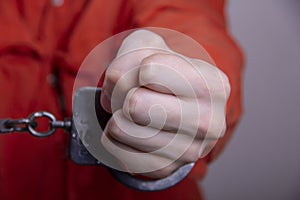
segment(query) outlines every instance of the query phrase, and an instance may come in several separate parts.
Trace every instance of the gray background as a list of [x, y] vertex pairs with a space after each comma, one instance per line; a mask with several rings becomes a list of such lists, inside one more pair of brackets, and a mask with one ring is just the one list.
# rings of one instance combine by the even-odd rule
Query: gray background
[[233, 34], [244, 49], [246, 57], [246, 63], [244, 89], [244, 114], [241, 122], [233, 138], [224, 152], [210, 167], [208, 175], [202, 183], [207, 200], [219, 200], [223, 199], [238, 200], [300, 200], [300, 72], [300, 0], [230, 0], [228, 7], [229, 22]]

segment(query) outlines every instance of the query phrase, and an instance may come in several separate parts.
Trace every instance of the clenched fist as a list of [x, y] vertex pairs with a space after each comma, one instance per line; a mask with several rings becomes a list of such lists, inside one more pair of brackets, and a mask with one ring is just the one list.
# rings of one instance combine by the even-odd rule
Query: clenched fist
[[186, 163], [195, 162], [200, 158], [206, 155], [212, 149], [216, 142], [225, 133], [225, 109], [230, 90], [230, 86], [226, 75], [213, 65], [201, 60], [187, 57], [176, 52], [168, 46], [162, 37], [155, 33], [147, 30], [138, 30], [126, 37], [121, 46], [116, 57], [110, 65], [106, 72], [101, 99], [101, 104], [104, 109], [113, 114], [106, 127], [101, 139], [103, 145], [120, 163], [124, 170], [133, 173], [137, 173], [154, 178], [161, 178], [169, 175], [175, 170]]

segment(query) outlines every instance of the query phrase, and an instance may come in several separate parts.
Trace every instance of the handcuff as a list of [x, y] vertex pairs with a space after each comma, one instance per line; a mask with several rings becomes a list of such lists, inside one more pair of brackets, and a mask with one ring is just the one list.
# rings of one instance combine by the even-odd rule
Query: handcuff
[[[100, 103], [101, 88], [93, 87], [82, 87], [77, 90], [73, 96], [73, 111], [72, 118], [68, 118], [63, 121], [57, 121], [54, 115], [45, 111], [34, 112], [27, 118], [13, 120], [11, 119], [0, 119], [0, 134], [3, 134], [17, 132], [27, 132], [36, 137], [50, 137], [59, 127], [70, 133], [70, 137], [69, 156], [72, 161], [80, 165], [99, 166], [107, 168], [112, 176], [121, 183], [130, 188], [142, 191], [158, 191], [167, 189], [182, 181], [189, 173], [192, 169], [195, 163], [189, 163], [184, 165], [167, 177], [160, 179], [146, 180], [130, 174], [110, 167], [96, 158], [91, 151], [87, 149], [81, 136], [91, 133], [95, 126], [101, 126], [103, 130], [111, 116], [112, 115], [108, 113], [101, 107]], [[42, 132], [37, 131], [36, 129], [38, 125], [36, 121], [37, 118], [42, 118], [44, 117], [49, 119], [49, 130]], [[102, 132], [92, 133], [97, 135], [97, 137], [101, 137]]]

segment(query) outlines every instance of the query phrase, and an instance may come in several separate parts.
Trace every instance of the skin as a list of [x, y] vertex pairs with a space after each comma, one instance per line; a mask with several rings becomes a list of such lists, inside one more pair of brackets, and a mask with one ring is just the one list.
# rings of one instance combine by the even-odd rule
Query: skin
[[102, 144], [118, 159], [125, 170], [133, 174], [138, 173], [151, 178], [160, 178], [168, 176], [175, 170], [186, 163], [195, 162], [209, 153], [217, 141], [225, 133], [225, 109], [230, 91], [230, 86], [227, 76], [217, 68], [203, 61], [186, 57], [173, 51], [166, 44], [160, 36], [152, 32], [144, 30], [139, 30], [128, 36], [123, 42], [115, 59], [106, 72], [101, 99], [101, 105], [107, 111], [114, 114], [108, 123], [101, 139]]

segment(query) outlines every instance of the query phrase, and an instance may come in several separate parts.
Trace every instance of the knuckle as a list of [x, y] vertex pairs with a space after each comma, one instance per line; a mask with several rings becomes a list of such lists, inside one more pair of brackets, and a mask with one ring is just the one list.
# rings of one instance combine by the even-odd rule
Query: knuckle
[[146, 46], [153, 46], [164, 47], [164, 43], [165, 45], [163, 38], [157, 34], [149, 30], [144, 29], [140, 29], [135, 31], [128, 36], [126, 38], [124, 42], [125, 44], [130, 45], [130, 41], [132, 44], [132, 41], [137, 41], [137, 40], [141, 43]]
[[203, 139], [208, 138], [216, 139], [220, 138], [221, 132], [223, 131], [215, 131], [215, 130], [213, 131], [209, 129], [211, 128], [210, 125], [206, 125], [205, 127], [199, 127], [198, 130], [197, 134], [197, 138]]
[[217, 90], [220, 95], [224, 94], [224, 92], [227, 97], [228, 97], [230, 93], [231, 88], [230, 86], [230, 82], [228, 76], [222, 71], [218, 69], [218, 76], [216, 77], [219, 77], [219, 81], [218, 88]]
[[207, 132], [207, 138], [210, 139], [219, 139], [221, 136], [221, 132], [219, 131], [209, 131], [211, 132]]
[[223, 136], [224, 133], [226, 129], [226, 117], [225, 104], [222, 99], [220, 103], [220, 100], [214, 103], [218, 103], [218, 106], [213, 103], [212, 103], [204, 109], [203, 109], [200, 117], [195, 126], [198, 126], [193, 130], [197, 130], [197, 138], [203, 138], [201, 139], [208, 138], [217, 139]]
[[202, 116], [201, 120], [200, 125], [198, 128], [198, 131], [201, 132], [207, 132], [209, 129], [211, 122], [211, 116], [210, 118], [211, 113], [209, 114], [205, 114], [207, 115]]
[[221, 99], [225, 101], [226, 101], [230, 93], [230, 83], [229, 79], [225, 73], [218, 68], [214, 66], [210, 69], [205, 71], [204, 76], [205, 74], [204, 78], [207, 82], [208, 84], [203, 88], [206, 93], [204, 93], [212, 98]]
[[167, 59], [168, 54], [162, 53], [154, 53], [142, 60], [140, 69], [139, 78], [140, 83], [143, 84], [151, 83], [151, 82], [157, 75], [157, 66], [159, 65], [163, 65], [164, 63], [168, 58]]
[[225, 130], [224, 126], [220, 127], [212, 128], [215, 130], [207, 130], [206, 134], [204, 135], [206, 136], [201, 138], [205, 139], [203, 138], [212, 139], [219, 139], [224, 135], [225, 131]]
[[105, 78], [111, 83], [117, 83], [120, 78], [121, 78], [123, 73], [124, 73], [121, 68], [116, 67], [114, 63], [112, 63], [108, 68], [106, 72]]
[[[123, 109], [126, 110], [129, 115], [128, 117], [132, 120], [136, 122], [140, 122], [141, 124], [141, 119], [144, 118], [142, 115], [147, 111], [142, 108], [145, 108], [144, 103], [145, 105], [145, 101], [143, 97], [142, 96], [141, 92], [138, 92], [140, 91], [136, 89], [132, 89], [127, 95], [125, 100], [127, 103], [125, 104]], [[135, 91], [132, 91], [133, 90]]]
[[[197, 138], [201, 138], [202, 139], [206, 138], [215, 139], [219, 139], [223, 134], [225, 130], [225, 126], [226, 127], [222, 121], [224, 122], [224, 120], [214, 120], [209, 119], [208, 121], [201, 124], [202, 125], [198, 127]], [[218, 122], [216, 121], [220, 121], [220, 123]]]
[[201, 146], [201, 144], [192, 144], [185, 152], [181, 158], [182, 161], [186, 163], [196, 162], [199, 158], [199, 153]]
[[199, 138], [205, 138], [209, 129], [211, 122], [210, 115], [206, 114], [202, 114], [204, 115], [200, 117], [199, 121], [195, 122], [193, 130], [196, 132], [191, 134], [195, 135], [194, 134], [196, 133], [196, 137]]
[[135, 93], [137, 92], [132, 92], [134, 93], [130, 93], [132, 94], [126, 97], [127, 98], [128, 98], [127, 110], [128, 110], [131, 117], [135, 117], [138, 113], [137, 109], [136, 108], [137, 106], [136, 105], [141, 101], [139, 96]]
[[183, 156], [182, 159], [185, 163], [189, 163], [196, 162], [198, 159], [198, 157], [195, 152], [189, 152], [189, 153]]
[[154, 54], [152, 55], [147, 57], [142, 60], [140, 70], [139, 76], [139, 80], [141, 84], [146, 84], [150, 82], [155, 76], [155, 70], [154, 65], [155, 65], [158, 63], [152, 58], [156, 55]]
[[114, 120], [114, 115], [109, 122], [107, 128], [108, 131], [107, 131], [110, 136], [118, 140], [122, 139], [122, 132], [120, 128], [119, 128], [115, 119]]

